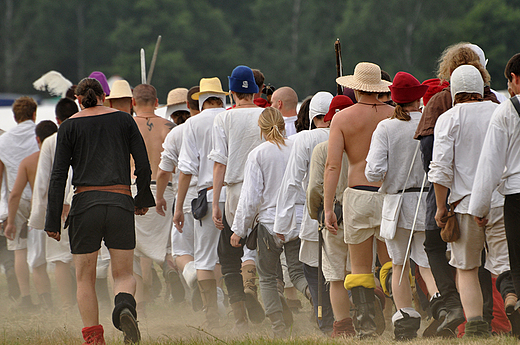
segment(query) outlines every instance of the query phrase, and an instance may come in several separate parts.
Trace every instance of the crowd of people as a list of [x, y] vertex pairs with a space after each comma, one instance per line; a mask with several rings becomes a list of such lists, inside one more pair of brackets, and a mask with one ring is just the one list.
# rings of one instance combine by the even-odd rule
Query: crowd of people
[[[421, 82], [408, 72], [399, 72], [392, 78], [375, 63], [358, 62], [352, 75], [336, 78], [343, 94], [320, 91], [302, 101], [292, 87], [266, 87], [263, 72], [241, 65], [231, 71], [226, 92], [219, 77], [202, 78], [197, 86], [170, 90], [164, 117], [155, 114], [159, 106], [156, 88], [146, 83], [132, 87], [123, 79], [110, 86], [102, 72], [94, 72], [76, 85], [56, 104], [56, 122], [36, 120], [37, 103], [30, 97], [17, 98], [12, 107], [17, 126], [0, 135], [0, 181], [4, 237], [0, 246], [10, 299], [18, 300], [20, 310], [28, 312], [37, 308], [31, 299], [30, 276], [38, 294], [40, 309], [54, 306], [47, 266], [53, 262], [60, 308], [78, 307], [83, 323], [82, 333], [86, 344], [105, 344], [103, 327], [99, 322], [99, 307], [113, 306], [112, 322], [123, 333], [126, 344], [140, 342], [139, 317], [156, 295], [157, 267], [162, 267], [167, 296], [174, 304], [188, 299], [194, 311], [205, 314], [204, 329], [222, 328], [229, 306], [234, 317], [233, 334], [245, 334], [268, 317], [274, 338], [285, 338], [294, 321], [293, 312], [303, 307], [301, 300], [310, 301], [319, 330], [329, 337], [377, 338], [385, 329], [384, 308], [395, 308], [391, 320], [396, 341], [416, 338], [422, 322], [428, 321], [422, 337], [486, 337], [498, 332], [520, 336], [520, 247], [515, 229], [520, 207], [519, 158], [520, 124], [520, 53], [513, 56], [504, 68], [510, 99], [491, 89], [484, 51], [474, 44], [462, 42], [446, 48], [439, 60], [438, 77]], [[109, 279], [115, 300], [110, 301]]]

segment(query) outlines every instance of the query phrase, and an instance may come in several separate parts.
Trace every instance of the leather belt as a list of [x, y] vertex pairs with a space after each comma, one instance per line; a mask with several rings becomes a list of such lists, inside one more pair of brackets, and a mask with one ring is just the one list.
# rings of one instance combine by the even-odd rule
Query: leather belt
[[108, 186], [77, 186], [75, 189], [75, 194], [78, 194], [83, 192], [92, 191], [100, 191], [116, 193], [132, 196], [130, 188], [130, 186], [126, 185], [110, 185]]
[[[421, 188], [419, 187], [412, 187], [404, 190], [405, 193], [412, 192], [417, 192], [417, 193], [421, 192]], [[429, 192], [429, 186], [423, 188], [423, 192]], [[403, 190], [400, 190], [396, 193], [398, 194], [403, 192]]]
[[208, 191], [209, 191], [213, 189], [213, 186], [211, 186], [205, 189]]
[[[152, 185], [156, 185], [157, 184], [156, 181], [151, 181], [150, 184]], [[167, 186], [170, 187], [172, 187], [172, 185], [173, 187], [172, 182], [168, 182]]]

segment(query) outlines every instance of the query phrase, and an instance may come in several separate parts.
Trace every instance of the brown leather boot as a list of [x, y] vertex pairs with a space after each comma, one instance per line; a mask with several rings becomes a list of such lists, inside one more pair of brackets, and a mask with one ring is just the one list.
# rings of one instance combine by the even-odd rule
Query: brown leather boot
[[352, 318], [348, 317], [344, 319], [339, 321], [334, 321], [333, 326], [333, 331], [331, 335], [332, 338], [336, 338], [345, 337], [355, 336], [356, 334], [354, 327]]
[[265, 312], [262, 306], [258, 300], [256, 280], [257, 278], [256, 269], [256, 265], [246, 265], [242, 267], [242, 272], [244, 288], [244, 291], [246, 295], [246, 306], [249, 318], [252, 323], [258, 324], [262, 322], [265, 318]]
[[219, 320], [217, 298], [217, 287], [215, 279], [204, 280], [198, 281], [198, 284], [203, 303], [203, 309], [206, 315], [206, 319], [207, 323], [209, 329], [218, 328], [219, 326]]
[[239, 302], [235, 302], [230, 305], [232, 309], [234, 315], [235, 321], [235, 325], [233, 329], [233, 331], [239, 334], [248, 333], [249, 329], [247, 314], [244, 300]]

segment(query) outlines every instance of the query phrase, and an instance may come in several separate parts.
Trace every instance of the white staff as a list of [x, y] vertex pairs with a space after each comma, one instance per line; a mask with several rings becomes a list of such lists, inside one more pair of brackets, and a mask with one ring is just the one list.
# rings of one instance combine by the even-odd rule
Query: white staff
[[403, 269], [402, 269], [399, 281], [399, 285], [401, 285], [402, 280], [406, 265], [407, 261], [409, 257], [410, 250], [413, 237], [414, 230], [415, 228], [416, 222], [420, 208], [422, 196], [424, 188], [424, 185], [426, 181], [427, 174], [425, 172], [422, 183], [419, 197], [413, 222], [410, 233], [410, 235], [404, 260], [403, 265]]
[[147, 83], [146, 74], [146, 65], [145, 56], [145, 52], [144, 48], [141, 48], [140, 53], [141, 71], [141, 82], [142, 84], [146, 84]]

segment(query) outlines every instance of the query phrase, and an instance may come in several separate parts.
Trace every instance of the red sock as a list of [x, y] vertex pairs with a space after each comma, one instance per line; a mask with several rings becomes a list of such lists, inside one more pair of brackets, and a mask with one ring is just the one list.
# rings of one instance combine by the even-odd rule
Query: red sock
[[82, 334], [85, 341], [84, 345], [87, 344], [101, 345], [105, 345], [104, 335], [104, 331], [102, 325], [95, 325], [97, 326], [86, 327], [82, 329]]

